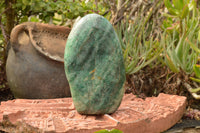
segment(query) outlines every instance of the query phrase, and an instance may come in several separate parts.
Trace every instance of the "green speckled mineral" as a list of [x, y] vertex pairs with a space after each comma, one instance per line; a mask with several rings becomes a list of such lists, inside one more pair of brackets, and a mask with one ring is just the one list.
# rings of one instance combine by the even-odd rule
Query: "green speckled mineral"
[[103, 17], [99, 15], [95, 14], [89, 14], [82, 18], [73, 28], [68, 38], [65, 50], [64, 60], [65, 62], [65, 70], [67, 78], [69, 82], [73, 100], [76, 110], [81, 114], [110, 114], [116, 111], [120, 104], [124, 93], [123, 85], [125, 80], [125, 71], [122, 53], [118, 37], [109, 21]]

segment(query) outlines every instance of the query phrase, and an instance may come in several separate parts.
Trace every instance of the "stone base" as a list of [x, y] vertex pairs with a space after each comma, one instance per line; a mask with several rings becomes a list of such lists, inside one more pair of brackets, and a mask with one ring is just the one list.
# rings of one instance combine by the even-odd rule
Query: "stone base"
[[18, 99], [2, 102], [0, 106], [0, 122], [7, 119], [14, 124], [19, 121], [24, 122], [31, 126], [36, 127], [40, 129], [44, 132], [54, 132], [77, 133], [93, 133], [96, 131], [103, 129], [118, 129], [126, 133], [159, 133], [164, 131], [168, 129], [178, 122], [181, 118], [185, 110], [186, 106], [186, 97], [173, 95], [164, 94], [160, 93], [158, 97], [149, 97], [144, 100], [136, 97], [135, 95], [129, 94], [125, 95], [120, 106], [116, 112], [110, 115], [107, 114], [99, 116], [92, 116], [82, 115], [78, 114], [73, 105], [72, 98], [48, 99], [36, 100]]

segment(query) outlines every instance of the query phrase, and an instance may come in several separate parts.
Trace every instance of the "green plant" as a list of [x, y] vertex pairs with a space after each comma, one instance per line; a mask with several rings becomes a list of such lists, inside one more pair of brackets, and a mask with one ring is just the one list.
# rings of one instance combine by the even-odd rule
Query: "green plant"
[[191, 80], [192, 78], [192, 80], [200, 83], [200, 65], [196, 64], [193, 66], [193, 68], [195, 75], [195, 79], [194, 77], [190, 77]]
[[137, 72], [141, 69], [153, 62], [160, 54], [162, 51], [162, 50], [159, 44], [158, 38], [156, 37], [151, 36], [149, 31], [147, 31], [148, 27], [145, 27], [146, 23], [146, 18], [142, 18], [138, 15], [134, 23], [128, 23], [128, 21], [124, 22], [126, 23], [123, 22], [117, 27], [117, 31], [122, 49], [123, 51], [124, 60], [125, 64], [126, 74], [132, 74]]
[[[200, 50], [197, 45], [196, 45], [187, 39], [188, 40], [186, 40], [193, 49], [194, 50], [198, 53], [200, 53]], [[199, 30], [197, 43], [200, 42], [200, 32]]]
[[[200, 95], [197, 93], [200, 92], [200, 87], [199, 86], [195, 84], [195, 87], [197, 88], [192, 88], [189, 84], [185, 83], [184, 84], [184, 85], [195, 99], [200, 99]], [[195, 77], [190, 77], [190, 78], [192, 81], [200, 83], [200, 66], [196, 64], [196, 65], [193, 66], [194, 74], [195, 72]]]
[[115, 129], [110, 130], [110, 131], [105, 129], [103, 130], [97, 131], [94, 133], [124, 133], [122, 131]]
[[[187, 74], [192, 74], [192, 72], [194, 72], [196, 77], [191, 77], [189, 78], [195, 82], [200, 82], [200, 70], [199, 65], [196, 64], [198, 60], [200, 51], [199, 47], [200, 37], [200, 27], [199, 23], [200, 19], [199, 15], [199, 11], [197, 8], [197, 1], [193, 0], [172, 0], [172, 6], [169, 0], [165, 0], [165, 4], [168, 10], [171, 15], [168, 14], [166, 20], [163, 24], [164, 29], [167, 31], [164, 36], [163, 39], [162, 43], [164, 47], [165, 51], [165, 60], [167, 64], [172, 71], [177, 73], [181, 71], [183, 71]], [[183, 84], [195, 99], [200, 99], [200, 95], [196, 94], [200, 91], [200, 89], [196, 84], [192, 82], [193, 86], [196, 86], [196, 88], [192, 88], [191, 85], [183, 81]]]
[[103, 4], [102, 1], [97, 2], [96, 5], [94, 0], [86, 2], [83, 0], [36, 0], [18, 0], [16, 4], [14, 6], [17, 11], [20, 12], [17, 16], [17, 22], [21, 23], [29, 20], [34, 21], [39, 21], [39, 20], [44, 22], [47, 23], [51, 22], [52, 23], [56, 23], [56, 21], [59, 21], [61, 25], [65, 24], [67, 20], [76, 18], [79, 16], [83, 17], [86, 13], [90, 13], [95, 12], [101, 14], [103, 14], [107, 8], [102, 5]]
[[[195, 18], [195, 14], [197, 10], [196, 6], [197, 4], [198, 3], [194, 0], [172, 0], [172, 4], [170, 1], [171, 0], [164, 0], [165, 5], [167, 9], [170, 14], [163, 14], [168, 18], [164, 21], [163, 26], [165, 29], [170, 30], [176, 29], [176, 30], [179, 34], [181, 36], [185, 33], [183, 32], [187, 32], [187, 29], [191, 28], [187, 26], [189, 26], [189, 21], [187, 21], [189, 15], [190, 17], [190, 15], [191, 10], [193, 13], [191, 14], [193, 14], [192, 18]], [[185, 28], [185, 31], [183, 31], [183, 28]], [[188, 23], [184, 25], [183, 24], [183, 23]], [[185, 26], [187, 27], [184, 27]]]
[[197, 2], [194, 0], [172, 0], [172, 4], [169, 0], [164, 0], [166, 8], [170, 14], [164, 14], [167, 16], [163, 23], [164, 32], [162, 36], [161, 43], [164, 49], [165, 62], [172, 71], [176, 73], [183, 71], [187, 74], [191, 74], [193, 71], [193, 65], [196, 64], [198, 55], [195, 50], [195, 49], [190, 48], [193, 46], [189, 43], [192, 42], [198, 47], [198, 42], [196, 41], [197, 39], [199, 28], [199, 12], [196, 6]]
[[[196, 82], [200, 83], [200, 65], [198, 64], [194, 64], [193, 66], [193, 70], [195, 74], [195, 77], [190, 77], [190, 79]], [[193, 96], [194, 98], [199, 99], [200, 99], [200, 95], [196, 94], [200, 91], [200, 87], [194, 88], [194, 90], [191, 86], [189, 89], [189, 91]], [[200, 53], [200, 49], [194, 44], [188, 40], [187, 41], [194, 50], [198, 53]], [[200, 31], [199, 31], [197, 43], [200, 42]]]
[[[196, 64], [198, 56], [197, 52], [196, 52], [191, 48], [189, 44], [186, 40], [186, 38], [189, 40], [194, 41], [195, 39], [195, 32], [194, 30], [190, 30], [190, 32], [185, 35], [183, 35], [179, 38], [176, 37], [176, 31], [174, 30], [172, 36], [165, 33], [163, 33], [161, 41], [164, 51], [164, 59], [169, 68], [174, 72], [177, 73], [181, 71], [183, 71], [187, 74], [191, 74], [193, 71], [193, 65]], [[195, 44], [198, 45], [198, 43]]]

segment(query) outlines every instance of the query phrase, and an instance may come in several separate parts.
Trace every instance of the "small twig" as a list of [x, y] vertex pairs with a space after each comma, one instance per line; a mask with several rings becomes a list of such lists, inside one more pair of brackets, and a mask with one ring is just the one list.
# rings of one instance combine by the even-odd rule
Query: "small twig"
[[134, 81], [130, 79], [133, 89], [136, 95], [137, 94], [138, 94], [137, 90], [136, 89]]
[[98, 11], [98, 0], [95, 0], [95, 3], [97, 11]]
[[200, 99], [200, 95], [197, 94], [191, 91], [194, 89], [188, 84], [185, 82], [183, 84], [191, 94], [195, 99]]
[[165, 82], [164, 86], [166, 86], [170, 81], [173, 77], [177, 75], [177, 73], [174, 74]]
[[181, 82], [180, 78], [177, 78], [177, 83], [176, 81], [177, 85], [178, 87], [181, 83]]
[[103, 16], [107, 15], [110, 11], [111, 10], [108, 10], [101, 15]]
[[6, 9], [2, 12], [1, 11], [0, 16], [1, 18], [3, 14], [11, 8], [8, 8]]
[[2, 20], [2, 16], [5, 12], [9, 10], [11, 8], [8, 8], [4, 10], [0, 15], [0, 28], [1, 26], [2, 33], [5, 39], [6, 43], [8, 43], [9, 39], [8, 34], [7, 34], [5, 29], [1, 21]]
[[0, 25], [2, 32], [3, 35], [5, 39], [5, 40], [7, 44], [9, 39], [7, 38], [9, 38], [3, 25], [1, 22], [1, 16], [0, 18]]
[[[114, 23], [115, 25], [115, 21], [118, 16], [120, 9], [121, 11], [123, 7], [124, 9], [124, 7], [129, 1], [128, 0], [124, 2], [119, 9], [119, 11], [118, 9], [111, 21], [113, 25]], [[122, 16], [123, 16], [123, 15], [122, 14]], [[120, 15], [120, 17], [121, 17], [121, 16]]]
[[124, 18], [124, 16], [120, 16], [114, 23], [113, 25], [115, 25]]
[[158, 77], [155, 78], [160, 79], [164, 77], [169, 73], [167, 72]]
[[141, 83], [140, 90], [139, 88], [140, 93], [141, 93], [143, 86], [144, 82], [139, 76], [139, 80]]
[[199, 87], [196, 82], [193, 82], [193, 84], [197, 89]]
[[137, 4], [134, 4], [131, 11], [130, 10], [129, 18], [130, 20], [130, 18], [134, 13], [135, 15], [136, 10], [137, 12], [138, 7], [140, 7], [142, 3], [142, 2], [143, 1], [139, 0]]

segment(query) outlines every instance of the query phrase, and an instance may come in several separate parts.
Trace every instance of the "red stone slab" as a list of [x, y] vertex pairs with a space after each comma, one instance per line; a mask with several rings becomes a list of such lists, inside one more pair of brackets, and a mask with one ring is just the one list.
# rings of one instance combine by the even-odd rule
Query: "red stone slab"
[[19, 121], [25, 122], [31, 126], [36, 127], [46, 132], [84, 133], [92, 133], [99, 130], [104, 129], [118, 129], [126, 133], [159, 133], [166, 130], [171, 127], [180, 120], [185, 110], [186, 106], [186, 97], [173, 95], [161, 94], [157, 97], [149, 97], [144, 100], [136, 97], [135, 95], [129, 94], [124, 96], [121, 104], [118, 110], [114, 113], [110, 115], [106, 114], [101, 116], [92, 116], [82, 115], [78, 114], [73, 105], [72, 99], [70, 98], [36, 100], [18, 99], [12, 100], [5, 102], [1, 102], [0, 111], [0, 122], [7, 118], [11, 123], [15, 123]]

